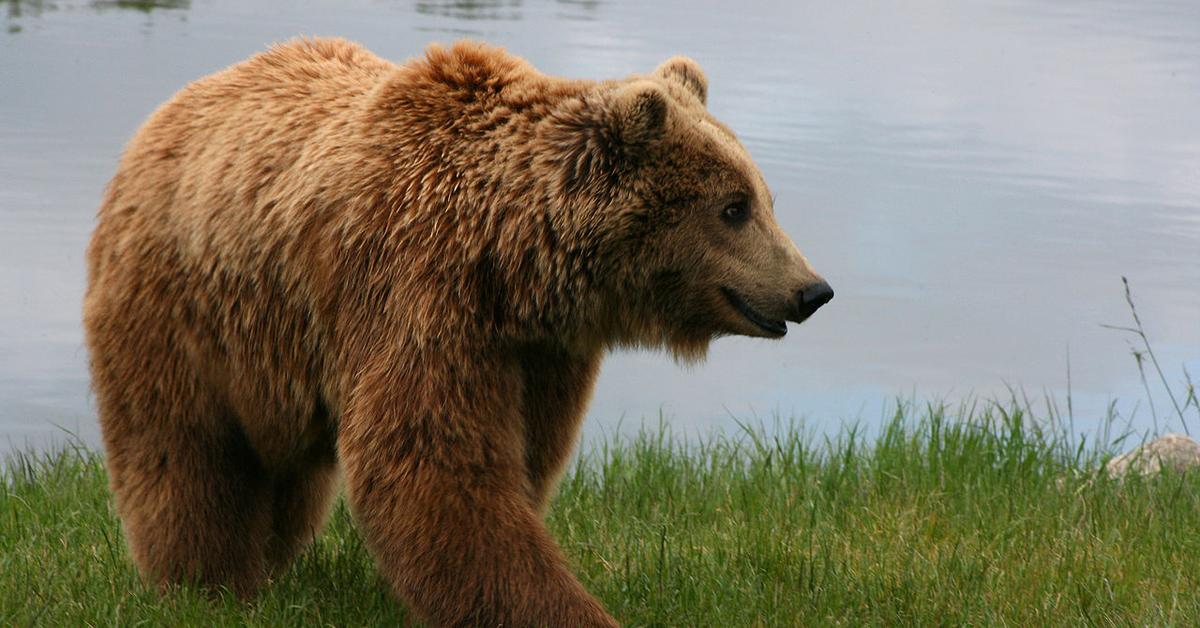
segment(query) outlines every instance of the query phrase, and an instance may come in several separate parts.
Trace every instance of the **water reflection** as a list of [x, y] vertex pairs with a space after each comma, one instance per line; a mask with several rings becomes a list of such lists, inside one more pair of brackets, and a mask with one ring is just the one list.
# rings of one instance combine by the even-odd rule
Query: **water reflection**
[[89, 3], [90, 7], [98, 11], [113, 9], [139, 11], [145, 13], [149, 13], [155, 10], [186, 10], [191, 8], [191, 0], [96, 0]]
[[521, 0], [449, 0], [447, 1], [419, 1], [415, 3], [415, 9], [418, 13], [452, 19], [473, 21], [480, 20], [494, 21], [501, 20], [521, 20]]
[[43, 0], [0, 0], [0, 5], [4, 5], [4, 13], [7, 23], [5, 30], [9, 33], [14, 34], [24, 31], [23, 19], [37, 19], [49, 12], [70, 11], [85, 9], [98, 13], [113, 11], [132, 11], [148, 14], [156, 10], [185, 11], [191, 8], [191, 0], [93, 0], [87, 3], [55, 2], [47, 2]]
[[0, 4], [4, 5], [4, 14], [7, 22], [5, 30], [13, 34], [21, 32], [22, 28], [19, 20], [26, 17], [33, 18], [40, 17], [44, 12], [57, 9], [57, 5], [51, 2], [46, 2], [42, 0], [0, 0]]
[[597, 0], [556, 0], [561, 10], [555, 16], [560, 19], [590, 21], [599, 19], [597, 12], [602, 3]]
[[[454, 0], [432, 1], [425, 0], [414, 2], [415, 11], [420, 14], [440, 17], [449, 20], [460, 20], [469, 22], [480, 21], [509, 21], [523, 19], [522, 0]], [[555, 17], [565, 19], [579, 19], [588, 20], [595, 19], [595, 11], [602, 3], [598, 0], [555, 0], [562, 10], [556, 13]], [[448, 30], [465, 30], [459, 28]]]

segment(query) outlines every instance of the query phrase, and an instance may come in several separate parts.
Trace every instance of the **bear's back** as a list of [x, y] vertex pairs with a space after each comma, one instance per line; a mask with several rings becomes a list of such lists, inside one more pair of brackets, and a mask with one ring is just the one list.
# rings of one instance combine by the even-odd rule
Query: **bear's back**
[[[186, 86], [154, 112], [129, 143], [99, 211], [97, 233], [108, 231], [177, 249], [184, 258], [252, 267], [273, 243], [282, 243], [304, 228], [305, 198], [319, 198], [313, 188], [329, 186], [324, 177], [316, 176], [313, 164], [335, 166], [353, 156], [340, 154], [354, 133], [355, 109], [369, 99], [370, 91], [397, 67], [353, 43], [338, 40], [293, 40]], [[111, 247], [130, 243], [131, 238], [97, 238]]]

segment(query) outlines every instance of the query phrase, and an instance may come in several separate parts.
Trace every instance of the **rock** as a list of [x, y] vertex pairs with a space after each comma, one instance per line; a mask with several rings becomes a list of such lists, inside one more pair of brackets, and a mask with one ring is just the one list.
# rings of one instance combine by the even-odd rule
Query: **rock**
[[1165, 466], [1179, 472], [1195, 467], [1200, 466], [1200, 443], [1188, 436], [1180, 434], [1168, 434], [1140, 446], [1129, 452], [1111, 459], [1105, 467], [1110, 476], [1119, 478], [1131, 473], [1141, 475], [1156, 474]]

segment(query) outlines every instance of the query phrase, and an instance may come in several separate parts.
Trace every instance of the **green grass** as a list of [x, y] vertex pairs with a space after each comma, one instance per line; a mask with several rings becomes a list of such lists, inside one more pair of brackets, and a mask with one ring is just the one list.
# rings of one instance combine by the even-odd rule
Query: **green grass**
[[[564, 480], [548, 522], [584, 582], [625, 625], [703, 626], [1047, 624], [1066, 625], [1198, 625], [1200, 612], [1200, 474], [1164, 475], [1116, 482], [1094, 472], [1113, 444], [1071, 447], [1057, 430], [1041, 429], [1022, 412], [1003, 408], [959, 413], [901, 405], [894, 420], [868, 440], [852, 430], [833, 440], [811, 439], [790, 425], [684, 442], [663, 429], [592, 445]], [[376, 574], [344, 505], [339, 504], [325, 533], [291, 570], [247, 604], [225, 595], [213, 601], [191, 590], [159, 597], [142, 586], [129, 559], [109, 500], [101, 459], [86, 450], [72, 449], [10, 460], [0, 489], [0, 625], [381, 625], [402, 622], [405, 615]]]

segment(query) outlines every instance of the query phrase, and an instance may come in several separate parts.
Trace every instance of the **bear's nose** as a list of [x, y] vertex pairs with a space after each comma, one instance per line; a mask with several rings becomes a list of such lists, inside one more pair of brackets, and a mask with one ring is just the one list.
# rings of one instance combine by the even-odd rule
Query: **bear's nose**
[[802, 321], [808, 318], [821, 307], [833, 299], [834, 292], [830, 285], [824, 280], [820, 280], [805, 287], [798, 292], [796, 297], [797, 305], [797, 322]]

